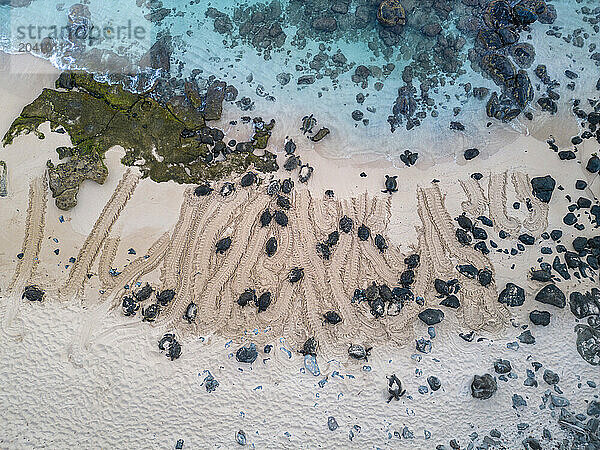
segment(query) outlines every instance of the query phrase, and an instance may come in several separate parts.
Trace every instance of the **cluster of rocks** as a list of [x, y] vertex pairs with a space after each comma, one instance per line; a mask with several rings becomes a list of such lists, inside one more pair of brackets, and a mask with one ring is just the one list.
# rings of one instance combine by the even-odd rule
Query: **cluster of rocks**
[[268, 4], [256, 4], [249, 6], [242, 6], [235, 8], [232, 17], [212, 7], [207, 9], [206, 16], [213, 20], [214, 30], [219, 33], [228, 36], [233, 40], [232, 45], [236, 45], [236, 41], [239, 40], [252, 47], [266, 59], [269, 59], [272, 51], [281, 48], [285, 43], [287, 36], [283, 29], [285, 25], [285, 18], [279, 1], [273, 1]]
[[[576, 99], [573, 104], [573, 112], [580, 121], [580, 125], [583, 132], [578, 136], [572, 137], [572, 143], [576, 146], [580, 144], [585, 140], [593, 138], [600, 144], [600, 100], [596, 99], [588, 99], [587, 102], [590, 108], [587, 111], [582, 108], [582, 102], [578, 99]], [[588, 161], [587, 170], [592, 173], [597, 173], [600, 169], [600, 160], [597, 156], [590, 165]]]

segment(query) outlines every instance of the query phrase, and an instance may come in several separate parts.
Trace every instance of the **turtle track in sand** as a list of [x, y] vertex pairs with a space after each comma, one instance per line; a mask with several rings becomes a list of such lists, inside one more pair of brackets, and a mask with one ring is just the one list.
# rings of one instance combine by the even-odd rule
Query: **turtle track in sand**
[[462, 188], [468, 200], [461, 203], [462, 209], [468, 214], [475, 217], [486, 214], [488, 207], [488, 203], [482, 188], [478, 181], [472, 178], [465, 180], [459, 180]]
[[[493, 331], [506, 323], [507, 315], [506, 308], [497, 302], [497, 290], [494, 281], [486, 287], [481, 286], [476, 280], [469, 279], [456, 271], [449, 273], [450, 267], [462, 264], [471, 264], [479, 269], [487, 268], [495, 275], [494, 269], [489, 258], [470, 246], [462, 246], [456, 239], [451, 218], [444, 206], [444, 199], [438, 187], [436, 183], [432, 187], [420, 188], [418, 192], [419, 210], [423, 224], [420, 241], [423, 247], [421, 263], [430, 267], [432, 272], [431, 277], [446, 280], [458, 277], [461, 287], [458, 295], [460, 299], [461, 305], [457, 310], [457, 316], [462, 324], [474, 330], [480, 330]], [[424, 295], [427, 304], [435, 307], [438, 300], [434, 295]], [[418, 285], [420, 290], [422, 285], [420, 281]], [[435, 303], [429, 301], [435, 299]]]
[[519, 230], [521, 225], [519, 221], [516, 218], [507, 216], [506, 207], [507, 199], [506, 194], [507, 176], [507, 172], [497, 174], [491, 173], [488, 186], [488, 202], [491, 219], [493, 220], [496, 231], [503, 230], [510, 234], [513, 234]]
[[528, 216], [523, 222], [523, 226], [536, 237], [539, 237], [546, 229], [548, 225], [548, 220], [549, 204], [542, 202], [533, 195], [530, 179], [528, 175], [517, 171], [512, 173], [512, 181], [518, 198], [527, 208], [528, 212]]
[[108, 236], [113, 225], [118, 218], [122, 210], [132, 195], [139, 181], [139, 176], [134, 172], [128, 169], [124, 174], [113, 194], [106, 204], [85, 241], [80, 251], [76, 260], [69, 273], [68, 279], [64, 286], [60, 289], [60, 293], [63, 298], [69, 298], [77, 295], [82, 291], [86, 277], [104, 241]]
[[[425, 306], [413, 301], [406, 304], [397, 316], [372, 317], [366, 304], [355, 304], [351, 301], [355, 288], [365, 288], [372, 282], [398, 287], [405, 255], [390, 242], [386, 232], [391, 214], [390, 197], [361, 195], [347, 199], [314, 199], [306, 188], [295, 189], [290, 196], [289, 223], [285, 228], [272, 221], [266, 228], [261, 226], [260, 215], [266, 208], [277, 209], [275, 197], [268, 196], [261, 184], [246, 188], [237, 187], [234, 193], [224, 199], [217, 191], [198, 197], [190, 187], [184, 193], [178, 220], [173, 230], [157, 239], [146, 254], [135, 259], [117, 276], [108, 274], [119, 244], [119, 237], [109, 237], [110, 229], [136, 186], [138, 177], [126, 174], [100, 216], [80, 253], [78, 267], [70, 273], [66, 286], [59, 294], [65, 296], [78, 292], [85, 281], [87, 272], [102, 248], [98, 265], [105, 273], [101, 276], [104, 291], [99, 300], [110, 309], [118, 307], [129, 286], [160, 267], [160, 286], [154, 286], [156, 290], [173, 289], [177, 292], [174, 301], [162, 310], [153, 326], [178, 332], [185, 336], [219, 334], [241, 342], [248, 338], [260, 345], [283, 336], [292, 348], [300, 348], [307, 337], [315, 337], [322, 350], [333, 357], [344, 354], [349, 343], [372, 345], [376, 343], [405, 344], [415, 336], [412, 327], [420, 310], [440, 303], [433, 290], [433, 280], [458, 278], [461, 285], [459, 296], [461, 305], [455, 313], [459, 323], [474, 330], [492, 330], [506, 322], [506, 308], [498, 303], [495, 283], [485, 287], [459, 273], [456, 268], [458, 264], [469, 264], [494, 271], [490, 259], [470, 246], [462, 246], [456, 239], [453, 221], [444, 204], [444, 198], [437, 184], [417, 189], [418, 209], [421, 225], [418, 229], [418, 244], [414, 250], [421, 258], [412, 289], [416, 296], [424, 297]], [[235, 300], [247, 288], [256, 289], [257, 296], [268, 290], [272, 295], [272, 303], [266, 311], [258, 313], [254, 304], [241, 308]], [[339, 241], [331, 249], [331, 257], [327, 261], [317, 254], [315, 246], [335, 230], [339, 231]], [[190, 324], [182, 318], [188, 305], [192, 301], [198, 305], [198, 314], [195, 321]], [[288, 281], [289, 270], [295, 266], [304, 268], [304, 279], [293, 284]], [[227, 235], [233, 239], [230, 248], [222, 254], [215, 253], [216, 242]], [[323, 313], [335, 310], [343, 319], [338, 325], [324, 324]], [[265, 244], [270, 235], [278, 240], [278, 250], [271, 258], [266, 255]], [[339, 220], [345, 214], [355, 222], [350, 234], [339, 230]], [[379, 233], [386, 237], [389, 248], [381, 253], [374, 244], [374, 236]], [[365, 241], [358, 240], [357, 230], [361, 223], [371, 227], [371, 237]]]
[[112, 237], [108, 236], [105, 241], [100, 255], [98, 275], [103, 289], [108, 290], [114, 286], [114, 276], [112, 276], [110, 272], [120, 243], [120, 237]]
[[35, 178], [30, 182], [28, 204], [24, 238], [22, 248], [23, 257], [18, 262], [12, 279], [9, 285], [8, 291], [19, 291], [33, 280], [37, 266], [40, 263], [38, 258], [44, 233], [46, 216], [47, 198], [47, 188], [46, 173], [43, 176]]

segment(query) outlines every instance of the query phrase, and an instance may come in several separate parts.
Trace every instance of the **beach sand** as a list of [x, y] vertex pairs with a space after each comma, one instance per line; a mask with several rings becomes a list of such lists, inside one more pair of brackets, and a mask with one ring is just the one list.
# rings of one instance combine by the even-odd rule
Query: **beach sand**
[[[114, 148], [106, 154], [109, 177], [102, 186], [87, 180], [80, 189], [77, 206], [68, 212], [59, 211], [48, 197], [39, 252], [30, 277], [16, 277], [47, 289], [49, 298], [40, 304], [20, 300], [21, 289], [11, 289], [26, 228], [30, 182], [43, 174], [47, 159], [58, 160], [54, 148], [69, 144], [67, 136], [52, 133], [43, 125], [44, 141], [30, 133], [0, 151], [0, 159], [7, 162], [9, 196], [0, 201], [0, 297], [3, 343], [0, 353], [0, 407], [3, 411], [0, 444], [3, 448], [82, 447], [172, 448], [182, 438], [186, 448], [235, 446], [236, 431], [244, 430], [249, 444], [256, 447], [331, 448], [433, 448], [456, 437], [465, 448], [472, 433], [484, 436], [496, 427], [504, 448], [516, 448], [530, 435], [541, 439], [543, 427], [551, 431], [554, 439], [569, 438], [548, 407], [538, 408], [549, 386], [542, 379], [543, 368], [559, 373], [561, 386], [574, 411], [583, 411], [595, 391], [585, 381], [598, 381], [598, 371], [577, 355], [573, 317], [567, 309], [553, 308], [549, 327], [531, 326], [536, 345], [521, 344], [517, 351], [507, 348], [528, 322], [528, 312], [536, 307], [533, 297], [542, 285], [526, 277], [530, 268], [537, 265], [541, 241], [517, 256], [492, 251], [488, 259], [452, 245], [447, 254], [485, 262], [494, 270], [494, 290], [482, 296], [473, 286], [472, 297], [457, 314], [447, 309], [445, 321], [435, 327], [432, 353], [416, 353], [414, 339], [428, 336], [427, 327], [414, 316], [420, 308], [406, 308], [396, 329], [391, 318], [356, 335], [316, 330], [322, 337], [318, 377], [304, 369], [303, 356], [297, 353], [304, 324], [315, 325], [321, 305], [337, 305], [322, 290], [331, 289], [333, 269], [322, 270], [313, 257], [306, 268], [316, 292], [300, 295], [317, 301], [296, 306], [291, 293], [288, 308], [295, 324], [273, 315], [273, 321], [285, 322], [265, 333], [264, 326], [253, 336], [254, 317], [242, 319], [240, 313], [223, 316], [221, 306], [234, 304], [237, 290], [211, 279], [188, 290], [191, 296], [214, 291], [222, 304], [198, 319], [203, 326], [187, 327], [179, 318], [188, 301], [184, 298], [153, 326], [120, 314], [118, 287], [107, 291], [99, 266], [106, 240], [102, 232], [94, 236], [94, 226], [105, 206], [122, 200], [111, 198], [121, 179], [137, 185], [110, 227], [109, 239], [121, 240], [110, 266], [126, 273], [127, 264], [144, 255], [154, 243], [173, 261], [173, 267], [140, 269], [134, 280], [159, 286], [171, 277], [177, 283], [198, 278], [188, 270], [191, 241], [197, 251], [214, 253], [212, 241], [225, 232], [244, 234], [245, 214], [270, 200], [262, 193], [271, 176], [264, 176], [263, 186], [239, 192], [213, 209], [226, 219], [215, 219], [209, 246], [198, 235], [174, 253], [178, 229], [184, 239], [192, 239], [179, 222], [201, 223], [203, 215], [187, 217], [181, 203], [200, 202], [181, 185], [138, 180], [135, 167], [128, 174], [119, 161], [123, 149]], [[363, 195], [378, 202], [369, 225], [385, 236], [391, 249], [383, 257], [372, 247], [347, 244], [362, 256], [342, 255], [335, 259], [379, 280], [403, 270], [401, 257], [417, 250], [424, 208], [419, 208], [418, 193], [429, 200], [432, 227], [446, 226], [432, 211], [437, 192], [444, 197], [448, 217], [458, 217], [467, 198], [460, 181], [471, 184], [474, 171], [485, 175], [479, 184], [487, 197], [502, 198], [495, 185], [488, 191], [489, 174], [497, 181], [507, 172], [506, 211], [523, 223], [528, 210], [514, 210], [510, 205], [519, 200], [511, 182], [513, 174], [532, 177], [551, 174], [565, 190], [555, 190], [549, 210], [541, 212], [534, 234], [560, 227], [577, 178], [589, 181], [589, 194], [598, 193], [598, 180], [584, 170], [593, 146], [582, 146], [575, 161], [560, 161], [544, 141], [551, 134], [566, 143], [577, 124], [562, 121], [563, 136], [556, 136], [556, 120], [535, 119], [529, 135], [507, 136], [505, 147], [467, 162], [462, 156], [463, 148], [456, 148], [456, 158], [430, 164], [423, 160], [414, 167], [395, 167], [385, 159], [335, 159], [336, 133], [315, 144], [299, 132], [300, 114], [278, 122], [270, 141], [281, 165], [285, 159], [282, 144], [288, 135], [298, 144], [297, 155], [316, 170], [306, 185], [296, 182], [295, 206], [307, 205], [311, 198], [317, 212], [329, 203], [334, 211]], [[43, 87], [52, 87], [57, 74], [48, 63], [24, 55], [1, 57], [14, 69], [0, 74], [4, 107], [0, 112], [1, 133]], [[518, 378], [499, 382], [498, 393], [485, 402], [471, 397], [470, 384], [474, 374], [493, 373], [496, 358], [509, 359]], [[299, 206], [286, 230], [295, 249], [307, 248], [320, 223]], [[497, 302], [497, 294], [509, 281], [524, 287], [528, 298], [524, 306], [508, 310]], [[182, 336], [183, 354], [177, 361], [168, 361], [155, 345], [164, 332], [173, 330]], [[284, 269], [268, 268], [257, 255], [258, 269], [242, 255], [231, 272], [281, 275]], [[236, 362], [235, 354], [240, 342], [260, 342], [258, 360], [251, 365]], [[408, 394], [387, 404], [387, 375], [394, 373], [401, 379]], [[370, 344], [375, 346], [368, 362], [352, 360], [344, 351], [351, 343]], [[228, 104], [221, 124], [229, 139], [251, 131], [225, 125], [240, 114]], [[543, 365], [536, 387], [524, 387], [525, 372], [535, 360]], [[442, 382], [440, 391], [421, 394], [418, 390], [432, 374]], [[590, 289], [591, 282], [573, 279], [559, 284], [564, 291]], [[382, 193], [386, 175], [398, 175], [398, 193]], [[92, 260], [89, 270], [81, 269], [78, 280], [70, 257]], [[221, 383], [209, 394], [202, 383], [208, 371]], [[511, 408], [511, 397], [518, 391], [529, 405], [518, 410]], [[427, 307], [436, 305], [430, 285], [423, 282]], [[465, 342], [457, 333], [476, 329], [474, 342]], [[217, 271], [216, 256], [196, 257]], [[81, 251], [87, 238], [88, 246], [100, 245], [93, 255]], [[369, 312], [364, 306], [360, 315], [347, 297], [347, 307], [358, 317]], [[334, 417], [340, 427], [330, 432], [327, 417]], [[363, 279], [342, 288], [351, 294]], [[574, 236], [566, 230], [562, 240], [569, 244]], [[335, 192], [334, 200], [324, 198], [327, 188]], [[283, 179], [290, 175], [282, 169], [273, 176]], [[432, 247], [432, 260], [445, 258]], [[262, 344], [274, 345], [270, 353], [263, 353]], [[319, 212], [325, 222], [336, 215]], [[518, 431], [516, 423], [528, 423], [528, 428]], [[295, 260], [280, 262], [287, 270]], [[594, 235], [590, 225], [581, 235]], [[247, 235], [250, 244], [260, 237]]]

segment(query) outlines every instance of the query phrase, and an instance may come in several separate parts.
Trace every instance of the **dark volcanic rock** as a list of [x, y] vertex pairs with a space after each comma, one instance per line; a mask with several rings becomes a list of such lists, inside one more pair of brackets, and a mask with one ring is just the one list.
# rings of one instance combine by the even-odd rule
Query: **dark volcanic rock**
[[510, 361], [501, 359], [499, 359], [494, 362], [494, 368], [496, 373], [501, 374], [506, 374], [511, 372], [512, 368]]
[[550, 304], [559, 308], [564, 308], [566, 305], [566, 298], [563, 292], [557, 286], [553, 284], [549, 284], [544, 287], [539, 291], [535, 297], [536, 301], [546, 304]]
[[439, 323], [443, 320], [444, 316], [443, 311], [436, 309], [429, 308], [419, 313], [418, 317], [426, 324], [431, 326]]
[[555, 180], [549, 175], [542, 177], [536, 177], [531, 180], [532, 189], [533, 195], [541, 201], [549, 204], [554, 189], [556, 184]]
[[336, 19], [330, 16], [328, 17], [324, 16], [315, 19], [311, 24], [312, 28], [318, 31], [329, 32], [334, 32], [337, 28], [337, 23]]
[[471, 390], [473, 398], [484, 399], [490, 399], [497, 389], [497, 384], [495, 379], [491, 375], [486, 373], [482, 376], [475, 375], [471, 384]]
[[514, 284], [509, 282], [504, 289], [499, 295], [498, 301], [512, 307], [518, 306], [522, 306], [525, 300], [525, 296], [524, 289]]
[[544, 311], [535, 310], [530, 312], [529, 317], [531, 322], [536, 325], [546, 326], [549, 325], [551, 316], [549, 312], [545, 311]]
[[236, 358], [238, 362], [249, 363], [253, 363], [257, 359], [258, 355], [255, 344], [253, 343], [248, 344], [250, 345], [239, 348], [236, 353]]
[[586, 164], [586, 169], [588, 172], [595, 173], [600, 171], [600, 158], [596, 156], [592, 156], [588, 161], [587, 166]]
[[478, 149], [476, 148], [472, 148], [464, 151], [464, 156], [465, 160], [471, 160], [478, 156], [480, 153]]

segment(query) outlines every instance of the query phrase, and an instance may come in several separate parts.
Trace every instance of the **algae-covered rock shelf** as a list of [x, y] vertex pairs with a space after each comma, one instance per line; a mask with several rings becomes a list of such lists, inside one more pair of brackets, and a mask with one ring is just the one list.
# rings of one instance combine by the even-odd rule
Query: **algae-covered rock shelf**
[[48, 161], [49, 185], [58, 208], [67, 210], [76, 205], [79, 186], [87, 178], [102, 184], [109, 173], [103, 162], [105, 151], [114, 146], [121, 146], [127, 151], [121, 162], [126, 165], [139, 167], [143, 176], [158, 182], [173, 180], [179, 183], [199, 183], [222, 178], [234, 172], [242, 172], [252, 165], [258, 171], [268, 172], [277, 170], [276, 156], [266, 150], [259, 155], [254, 154], [255, 149], [264, 149], [274, 123], [264, 124], [260, 118], [254, 120], [255, 140], [230, 147], [223, 142], [224, 134], [220, 129], [208, 127], [207, 122], [220, 119], [227, 85], [219, 80], [213, 81], [205, 91], [200, 91], [193, 82], [186, 83], [185, 95], [171, 97], [166, 103], [151, 89], [143, 93], [130, 92], [121, 85], [97, 81], [91, 74], [80, 72], [65, 72], [60, 75], [55, 84], [56, 89], [46, 89], [30, 104], [25, 107], [3, 138], [4, 146], [11, 144], [18, 135], [34, 132], [41, 140], [45, 137], [38, 129], [41, 124], [49, 121], [52, 132], [67, 132], [72, 142], [73, 148], [60, 147], [57, 151], [62, 163], [55, 165]]

